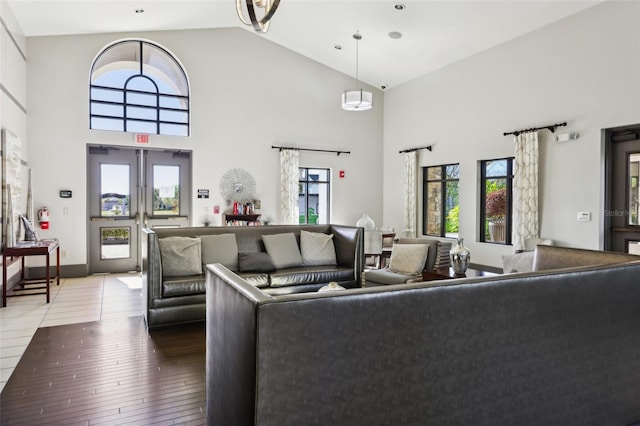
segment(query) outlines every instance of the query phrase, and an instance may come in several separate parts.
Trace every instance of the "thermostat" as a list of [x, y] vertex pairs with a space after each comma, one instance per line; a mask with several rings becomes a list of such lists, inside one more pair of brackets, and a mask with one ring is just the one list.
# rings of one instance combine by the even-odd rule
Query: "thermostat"
[[583, 222], [589, 222], [591, 219], [591, 213], [589, 212], [578, 212], [577, 215], [577, 220]]
[[60, 198], [72, 198], [72, 191], [70, 190], [60, 190], [59, 194], [60, 196]]

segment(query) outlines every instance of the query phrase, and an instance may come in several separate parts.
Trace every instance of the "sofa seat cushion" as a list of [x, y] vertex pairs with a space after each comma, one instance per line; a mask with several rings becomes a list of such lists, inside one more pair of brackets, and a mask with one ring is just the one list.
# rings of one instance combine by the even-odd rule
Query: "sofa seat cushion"
[[265, 273], [247, 272], [239, 272], [238, 275], [250, 284], [258, 288], [264, 288], [269, 287], [269, 275]]
[[280, 287], [294, 285], [322, 283], [327, 283], [333, 281], [339, 282], [342, 281], [350, 281], [354, 280], [354, 272], [353, 268], [328, 265], [322, 265], [318, 266], [307, 266], [283, 269], [270, 273], [270, 287]]
[[164, 277], [162, 285], [162, 291], [163, 297], [170, 297], [201, 294], [205, 294], [205, 275], [199, 275]]
[[365, 284], [367, 282], [372, 282], [377, 284], [388, 285], [405, 283], [409, 280], [421, 278], [421, 275], [407, 275], [394, 272], [388, 269], [375, 269], [373, 270], [366, 270], [364, 273]]

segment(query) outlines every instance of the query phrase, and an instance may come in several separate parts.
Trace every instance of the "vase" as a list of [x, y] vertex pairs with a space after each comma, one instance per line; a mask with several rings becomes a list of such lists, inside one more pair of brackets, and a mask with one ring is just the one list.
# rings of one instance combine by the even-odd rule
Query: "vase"
[[356, 223], [356, 226], [361, 227], [362, 227], [366, 230], [374, 230], [375, 228], [375, 224], [373, 220], [365, 213]]
[[506, 224], [504, 220], [490, 220], [488, 226], [489, 230], [490, 242], [504, 243], [506, 240]]
[[458, 238], [457, 243], [450, 251], [450, 258], [452, 267], [456, 276], [465, 276], [465, 274], [470, 262], [470, 251], [463, 243], [463, 238]]
[[5, 240], [5, 247], [15, 247], [16, 236], [14, 228], [14, 223], [13, 206], [11, 190], [11, 185], [7, 183], [6, 187], [7, 199], [7, 207], [6, 211], [7, 215], [6, 221]]

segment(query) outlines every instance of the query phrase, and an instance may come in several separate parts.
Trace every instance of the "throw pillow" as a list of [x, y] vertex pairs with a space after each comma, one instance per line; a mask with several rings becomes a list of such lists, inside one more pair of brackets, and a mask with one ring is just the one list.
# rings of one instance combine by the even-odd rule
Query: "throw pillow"
[[335, 291], [340, 290], [344, 290], [346, 289], [335, 282], [331, 282], [321, 288], [317, 291], [320, 292]]
[[272, 260], [268, 253], [264, 252], [242, 252], [238, 254], [238, 263], [240, 272], [270, 272], [276, 269]]
[[300, 246], [303, 265], [337, 265], [335, 249], [333, 239], [333, 234], [327, 234], [315, 232], [308, 232], [301, 229], [300, 240]]
[[389, 269], [393, 272], [406, 275], [420, 275], [425, 266], [426, 259], [428, 254], [429, 246], [425, 244], [395, 244], [392, 251]]
[[262, 238], [267, 252], [270, 256], [276, 268], [279, 269], [301, 266], [302, 264], [302, 258], [294, 233], [284, 233], [280, 234], [263, 235]]
[[200, 238], [181, 237], [165, 237], [158, 240], [160, 250], [163, 276], [180, 276], [197, 275], [202, 274], [201, 249], [201, 242]]
[[220, 263], [232, 271], [238, 271], [238, 249], [235, 234], [229, 233], [231, 234], [205, 235], [200, 236], [202, 248], [202, 261], [203, 265], [215, 263]]

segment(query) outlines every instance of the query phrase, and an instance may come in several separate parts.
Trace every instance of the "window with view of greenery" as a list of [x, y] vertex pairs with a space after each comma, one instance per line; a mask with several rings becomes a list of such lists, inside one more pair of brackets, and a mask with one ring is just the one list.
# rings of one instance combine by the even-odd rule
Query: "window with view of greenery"
[[512, 190], [514, 157], [480, 161], [481, 176], [480, 187], [480, 231], [479, 241], [507, 245], [511, 244], [512, 214]]
[[109, 45], [100, 52], [92, 64], [89, 89], [90, 101], [89, 107], [90, 129], [182, 136], [189, 136], [189, 119], [190, 115], [189, 84], [186, 73], [176, 58], [165, 49], [149, 41], [135, 40], [122, 40]]
[[328, 224], [330, 219], [330, 169], [312, 168], [308, 168], [300, 167], [299, 172], [299, 224]]
[[423, 233], [427, 235], [443, 237], [458, 237], [459, 215], [459, 164], [449, 164], [445, 165], [423, 167]]

